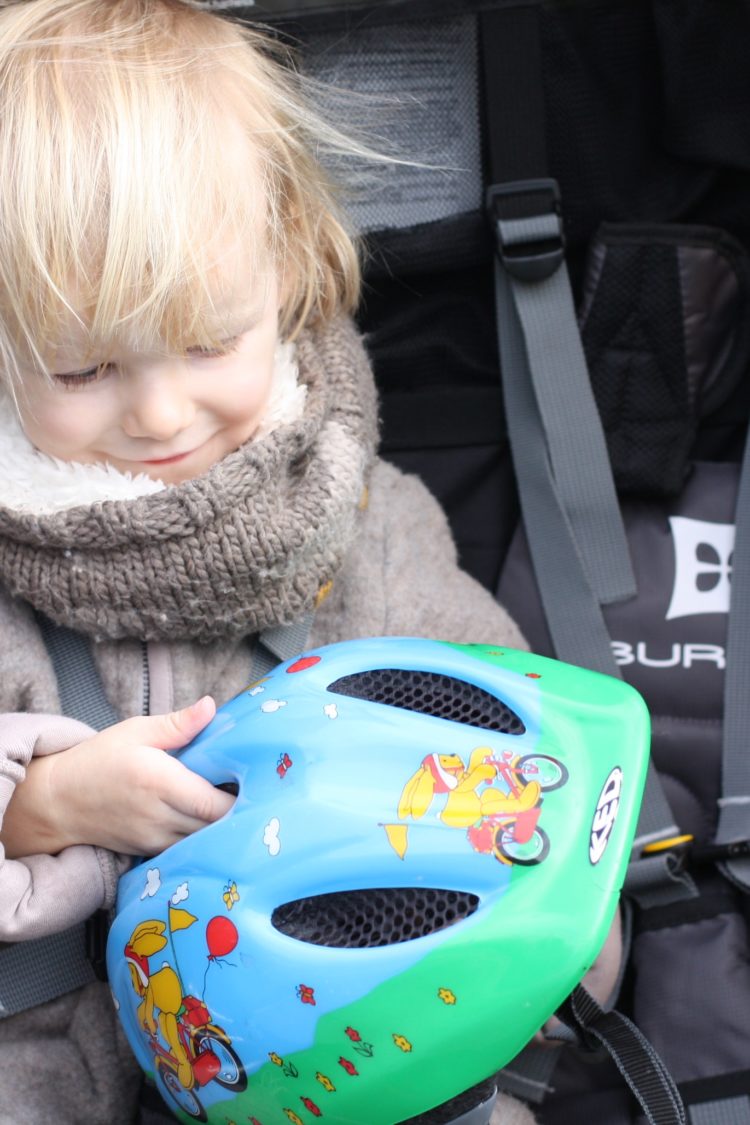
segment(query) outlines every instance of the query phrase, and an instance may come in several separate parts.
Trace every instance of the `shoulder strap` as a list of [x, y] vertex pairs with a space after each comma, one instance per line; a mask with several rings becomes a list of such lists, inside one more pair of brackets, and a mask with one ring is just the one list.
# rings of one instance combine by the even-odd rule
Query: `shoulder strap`
[[252, 654], [251, 679], [255, 681], [268, 673], [279, 663], [292, 658], [302, 652], [306, 646], [310, 632], [314, 615], [314, 611], [309, 611], [300, 621], [267, 629], [256, 638]]
[[[30, 941], [0, 944], [0, 1019], [39, 1005], [104, 977], [104, 949], [106, 942], [106, 921], [98, 911], [88, 922], [77, 925], [63, 932]], [[80, 719], [99, 731], [119, 720], [119, 716], [107, 699], [86, 637], [69, 629], [56, 625], [38, 613], [37, 621], [51, 659], [58, 683], [58, 690], [63, 714]], [[299, 622], [267, 630], [256, 639], [252, 656], [252, 679], [260, 678], [279, 662], [293, 657], [305, 647], [313, 616], [312, 612]]]
[[722, 859], [719, 865], [724, 874], [745, 892], [750, 892], [750, 756], [747, 743], [750, 726], [750, 608], [750, 459], [750, 432], [746, 440], [736, 507], [730, 612], [728, 626], [724, 697], [722, 765], [722, 783], [716, 844]]
[[[34, 940], [14, 943], [3, 943], [0, 947], [0, 1019], [30, 1008], [87, 985], [98, 977], [89, 955], [93, 929], [84, 922], [64, 931]], [[56, 625], [38, 613], [36, 618], [57, 678], [62, 714], [82, 720], [99, 731], [120, 718], [107, 699], [87, 641], [82, 635]]]
[[57, 625], [38, 612], [36, 618], [56, 675], [62, 715], [78, 719], [99, 731], [119, 721], [120, 717], [107, 698], [86, 637], [70, 629]]
[[[591, 388], [564, 257], [564, 240], [558, 184], [547, 176], [547, 165], [538, 5], [533, 4], [485, 12], [481, 20], [485, 106], [492, 184], [487, 193], [488, 211], [496, 241], [495, 269], [497, 325], [508, 430], [526, 532], [546, 618], [558, 657], [573, 663], [619, 677], [601, 607], [634, 596], [636, 586], [601, 422]], [[696, 894], [694, 886], [669, 853], [641, 856], [643, 846], [678, 836], [678, 830], [655, 770], [650, 767], [629, 877], [635, 897], [666, 902]]]
[[604, 1046], [641, 1106], [649, 1125], [685, 1125], [686, 1117], [681, 1097], [671, 1076], [652, 1046], [634, 1024], [619, 1012], [613, 1011], [605, 1012], [580, 985], [574, 991], [557, 1014], [580, 1038], [585, 1046], [596, 1048]]

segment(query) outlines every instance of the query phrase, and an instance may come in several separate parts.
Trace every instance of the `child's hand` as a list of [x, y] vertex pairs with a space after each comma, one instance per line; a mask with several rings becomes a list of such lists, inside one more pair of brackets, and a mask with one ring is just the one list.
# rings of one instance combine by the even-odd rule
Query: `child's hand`
[[10, 808], [18, 801], [25, 806], [26, 832], [32, 831], [37, 846], [33, 850], [53, 854], [70, 845], [90, 844], [129, 854], [152, 855], [222, 816], [232, 806], [233, 798], [181, 764], [166, 751], [182, 748], [206, 726], [215, 713], [215, 703], [207, 696], [191, 706], [169, 714], [127, 719], [64, 751], [33, 760], [26, 781], [19, 786]]

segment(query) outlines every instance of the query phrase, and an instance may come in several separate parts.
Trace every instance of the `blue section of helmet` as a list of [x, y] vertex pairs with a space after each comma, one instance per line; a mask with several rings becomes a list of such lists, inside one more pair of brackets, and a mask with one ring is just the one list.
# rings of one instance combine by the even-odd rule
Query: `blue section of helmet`
[[[481, 899], [478, 912], [460, 923], [467, 935], [510, 885], [511, 868], [467, 845], [466, 830], [446, 831], [445, 814], [457, 773], [479, 746], [496, 758], [533, 752], [539, 733], [539, 691], [534, 681], [433, 642], [387, 640], [383, 642], [363, 641], [312, 652], [281, 667], [223, 707], [212, 724], [182, 755], [184, 762], [217, 784], [235, 781], [240, 789], [234, 807], [224, 818], [134, 869], [121, 882], [114, 939], [122, 951], [140, 922], [160, 919], [168, 938], [162, 956], [179, 974], [183, 991], [203, 998], [216, 1024], [231, 1024], [233, 1037], [243, 1042], [243, 1062], [249, 1075], [267, 1063], [270, 1026], [275, 1050], [282, 1056], [312, 1045], [318, 1019], [355, 1001], [400, 974], [456, 934], [450, 927], [412, 941], [365, 950], [317, 947], [278, 932], [271, 923], [272, 911], [282, 904], [315, 895], [353, 889], [423, 886], [472, 892]], [[427, 668], [480, 685], [502, 699], [504, 689], [527, 729], [523, 735], [503, 734], [327, 691], [328, 685], [341, 676], [378, 667]], [[414, 775], [430, 784], [426, 808], [398, 808]], [[121, 955], [110, 960], [117, 996], [134, 1008]], [[142, 1066], [152, 1070], [154, 1053], [143, 1041], [136, 1046]], [[227, 1096], [211, 1085], [200, 1093], [206, 1106]], [[196, 920], [174, 929], [169, 905]], [[236, 944], [219, 954], [231, 941], [231, 925], [237, 933]], [[237, 989], [246, 1001], [238, 1014]], [[409, 841], [399, 855], [403, 833]]]

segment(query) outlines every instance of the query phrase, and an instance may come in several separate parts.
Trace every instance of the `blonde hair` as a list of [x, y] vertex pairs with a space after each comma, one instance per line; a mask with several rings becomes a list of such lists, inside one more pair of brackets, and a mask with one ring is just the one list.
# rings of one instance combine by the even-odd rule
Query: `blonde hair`
[[244, 265], [278, 277], [281, 294], [280, 331], [290, 339], [306, 324], [326, 321], [357, 304], [360, 277], [356, 247], [318, 157], [327, 147], [345, 151], [347, 142], [311, 110], [281, 48], [267, 35], [194, 7], [186, 0], [29, 0], [0, 4], [0, 366], [11, 384], [19, 375], [18, 355], [46, 371], [45, 342], [60, 340], [73, 315], [92, 351], [115, 344], [183, 351], [188, 345], [215, 346], [223, 330], [216, 320], [217, 282], [239, 246]]

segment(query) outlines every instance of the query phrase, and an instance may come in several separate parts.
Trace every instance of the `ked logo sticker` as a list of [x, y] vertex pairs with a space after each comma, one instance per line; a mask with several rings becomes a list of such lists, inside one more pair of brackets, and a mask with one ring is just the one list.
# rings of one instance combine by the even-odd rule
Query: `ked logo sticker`
[[619, 807], [623, 776], [621, 768], [617, 765], [611, 771], [603, 787], [598, 800], [590, 834], [589, 855], [590, 862], [595, 865], [601, 860], [610, 838], [616, 819]]

